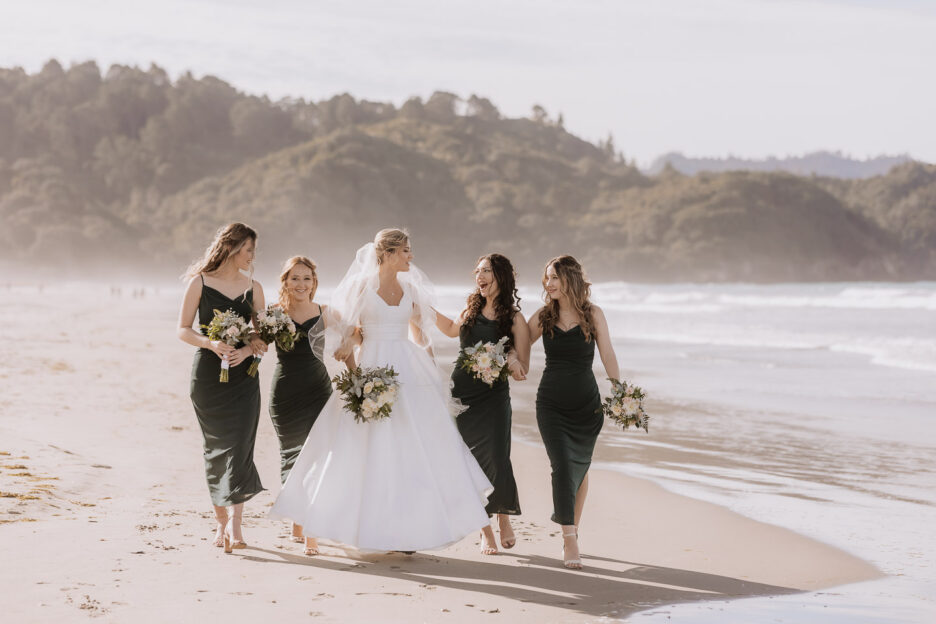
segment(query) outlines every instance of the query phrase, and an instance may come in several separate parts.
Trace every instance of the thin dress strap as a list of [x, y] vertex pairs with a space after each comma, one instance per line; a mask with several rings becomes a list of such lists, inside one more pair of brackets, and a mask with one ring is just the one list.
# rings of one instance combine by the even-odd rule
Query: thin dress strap
[[204, 279], [204, 275], [201, 273], [199, 273], [199, 277], [201, 278], [201, 282], [204, 287], [205, 284]]

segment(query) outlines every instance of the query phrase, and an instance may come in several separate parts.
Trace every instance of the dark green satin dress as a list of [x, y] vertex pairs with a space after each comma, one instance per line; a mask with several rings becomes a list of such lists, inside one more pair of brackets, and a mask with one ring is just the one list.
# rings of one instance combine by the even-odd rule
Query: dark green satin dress
[[[521, 513], [519, 504], [517, 487], [510, 459], [512, 414], [508, 380], [502, 380], [490, 386], [456, 365], [452, 375], [453, 386], [452, 395], [469, 408], [456, 418], [457, 427], [464, 440], [495, 489], [489, 496], [486, 510], [488, 514], [502, 514], [517, 515]], [[490, 320], [479, 314], [471, 328], [463, 327], [460, 336], [460, 348], [474, 346], [478, 341], [496, 342], [502, 337], [498, 322]]]
[[584, 333], [577, 325], [567, 332], [555, 327], [553, 337], [544, 332], [543, 341], [547, 362], [538, 389], [536, 401], [537, 423], [551, 464], [554, 512], [551, 520], [562, 525], [574, 525], [574, 508], [576, 494], [589, 468], [595, 444], [603, 423], [599, 391], [592, 369], [596, 341], [586, 342]]
[[[248, 357], [244, 362], [229, 369], [229, 382], [219, 382], [221, 359], [209, 349], [198, 349], [194, 358], [190, 388], [190, 395], [203, 436], [206, 475], [211, 499], [214, 505], [227, 506], [245, 502], [264, 489], [253, 459], [260, 408], [259, 376], [253, 378], [246, 373], [253, 358]], [[246, 319], [250, 319], [252, 311], [252, 290], [232, 300], [222, 293], [206, 285], [204, 281], [198, 310], [199, 324], [208, 325], [213, 318], [215, 309], [222, 311], [231, 309]]]
[[307, 334], [321, 316], [316, 316], [296, 326], [304, 335], [298, 339], [292, 351], [284, 351], [276, 345], [278, 360], [273, 377], [269, 407], [271, 418], [279, 440], [281, 460], [281, 481], [285, 481], [317, 417], [332, 393], [331, 381], [326, 367], [313, 353]]

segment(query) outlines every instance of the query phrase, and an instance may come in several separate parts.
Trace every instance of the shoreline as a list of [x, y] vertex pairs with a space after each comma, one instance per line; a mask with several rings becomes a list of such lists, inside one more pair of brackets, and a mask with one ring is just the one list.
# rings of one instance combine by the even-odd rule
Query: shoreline
[[[30, 563], [5, 569], [0, 578], [16, 599], [8, 604], [9, 614], [33, 621], [49, 621], [75, 615], [75, 607], [119, 621], [129, 616], [144, 621], [200, 621], [207, 617], [280, 616], [297, 617], [316, 611], [324, 621], [393, 621], [434, 620], [469, 621], [483, 612], [523, 622], [562, 621], [586, 622], [605, 617], [623, 618], [645, 610], [680, 603], [796, 594], [881, 577], [875, 568], [851, 555], [783, 528], [751, 520], [719, 506], [669, 492], [654, 483], [600, 469], [591, 470], [591, 495], [582, 524], [583, 572], [566, 571], [559, 564], [559, 527], [549, 521], [548, 463], [542, 447], [515, 443], [513, 455], [524, 514], [513, 519], [519, 545], [492, 558], [479, 555], [477, 539], [471, 536], [442, 551], [420, 552], [413, 556], [363, 554], [323, 540], [321, 557], [303, 557], [300, 545], [287, 541], [288, 525], [265, 516], [275, 491], [264, 491], [245, 506], [245, 533], [249, 548], [229, 556], [210, 545], [213, 523], [201, 483], [192, 484], [193, 471], [177, 471], [169, 484], [154, 484], [148, 493], [122, 506], [106, 484], [73, 490], [66, 481], [51, 498], [33, 502], [32, 522], [0, 526], [9, 559]], [[70, 456], [69, 474], [80, 476], [96, 469], [84, 452], [62, 448], [46, 450], [34, 447], [31, 458]], [[59, 517], [39, 508], [70, 500], [73, 506]], [[184, 486], [185, 498], [169, 498], [175, 486]], [[175, 596], [175, 606], [163, 603], [165, 594]], [[266, 480], [276, 475], [267, 467], [262, 471]], [[63, 553], [62, 544], [81, 545]], [[198, 432], [186, 427], [189, 439]], [[387, 617], [388, 609], [403, 615]]]
[[[519, 545], [494, 557], [481, 556], [474, 535], [443, 551], [405, 555], [360, 555], [323, 542], [325, 555], [310, 558], [286, 538], [287, 525], [265, 517], [278, 489], [278, 447], [265, 406], [275, 357], [265, 357], [260, 369], [263, 403], [255, 459], [267, 489], [245, 505], [245, 535], [249, 548], [228, 556], [210, 545], [214, 525], [204, 479], [200, 434], [187, 395], [192, 350], [173, 338], [171, 328], [177, 302], [166, 297], [117, 301], [89, 294], [74, 303], [67, 326], [48, 331], [60, 312], [40, 295], [25, 302], [31, 314], [1, 313], [17, 356], [0, 368], [0, 393], [4, 415], [0, 425], [0, 491], [25, 497], [0, 497], [0, 539], [4, 560], [20, 563], [2, 568], [0, 578], [12, 598], [5, 606], [12, 619], [43, 622], [89, 614], [105, 621], [201, 621], [211, 616], [243, 621], [259, 617], [317, 617], [322, 621], [390, 620], [473, 621], [482, 614], [519, 621], [593, 621], [605, 617], [623, 617], [663, 605], [754, 596], [775, 596], [881, 577], [873, 566], [843, 551], [780, 527], [758, 522], [718, 506], [667, 491], [653, 482], [595, 468], [582, 526], [583, 573], [561, 568], [559, 527], [550, 522], [549, 471], [544, 449], [515, 441], [512, 454], [524, 513], [514, 523]], [[536, 377], [513, 388], [515, 421], [529, 427]], [[447, 365], [455, 347], [440, 349], [437, 360]]]

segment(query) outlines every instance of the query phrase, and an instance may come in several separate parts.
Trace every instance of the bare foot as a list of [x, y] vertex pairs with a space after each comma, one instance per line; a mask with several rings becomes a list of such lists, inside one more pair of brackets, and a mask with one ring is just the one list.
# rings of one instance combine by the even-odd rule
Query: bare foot
[[313, 556], [321, 554], [318, 547], [317, 539], [315, 538], [305, 537], [305, 547], [303, 553], [308, 556]]
[[293, 522], [291, 530], [291, 541], [298, 543], [303, 543], [303, 531], [302, 526], [294, 523]]
[[494, 555], [498, 554], [498, 551], [492, 527], [488, 526], [481, 530], [481, 555]]

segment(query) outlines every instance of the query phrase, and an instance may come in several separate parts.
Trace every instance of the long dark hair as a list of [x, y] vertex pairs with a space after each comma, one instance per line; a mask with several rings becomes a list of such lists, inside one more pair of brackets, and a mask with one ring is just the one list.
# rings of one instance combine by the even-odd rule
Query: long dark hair
[[[508, 337], [507, 348], [513, 347], [514, 337], [512, 331], [514, 315], [520, 311], [519, 304], [520, 300], [516, 286], [516, 276], [513, 266], [508, 258], [500, 254], [494, 253], [482, 256], [478, 259], [477, 265], [486, 260], [490, 263], [493, 275], [498, 287], [498, 292], [493, 302], [500, 333]], [[481, 295], [480, 290], [476, 288], [467, 298], [466, 308], [461, 331], [468, 331], [473, 325], [486, 304], [486, 298]]]
[[545, 306], [541, 309], [539, 318], [543, 333], [548, 333], [552, 338], [559, 315], [559, 306], [558, 301], [551, 298], [545, 290], [547, 280], [546, 273], [551, 265], [560, 279], [562, 291], [579, 317], [582, 331], [587, 341], [591, 341], [595, 333], [594, 323], [592, 317], [592, 309], [590, 283], [581, 264], [574, 257], [567, 255], [562, 255], [549, 260], [545, 266], [542, 280], [544, 288], [544, 296]]
[[[248, 241], [257, 242], [257, 232], [249, 226], [239, 222], [235, 222], [221, 227], [217, 232], [212, 242], [206, 249], [202, 257], [191, 264], [184, 277], [193, 277], [203, 273], [211, 273], [219, 269], [230, 256], [236, 254]], [[253, 266], [251, 266], [251, 282], [252, 280]]]

